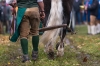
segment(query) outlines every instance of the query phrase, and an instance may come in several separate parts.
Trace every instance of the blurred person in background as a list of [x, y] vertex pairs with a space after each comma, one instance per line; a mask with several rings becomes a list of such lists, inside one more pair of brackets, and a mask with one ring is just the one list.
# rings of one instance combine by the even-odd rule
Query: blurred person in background
[[2, 21], [1, 23], [2, 19], [1, 21], [2, 15], [2, 9], [1, 0], [0, 2], [0, 34], [4, 33], [3, 32], [2, 30], [3, 26], [2, 28]]
[[[10, 31], [10, 35], [14, 34], [14, 33], [16, 29], [16, 25], [17, 17], [16, 19], [17, 15], [16, 14], [18, 9], [16, 0], [9, 0], [13, 3], [12, 4], [8, 4], [12, 7], [11, 11], [12, 9], [11, 13], [12, 11], [11, 23]], [[10, 2], [7, 0], [6, 3]]]
[[97, 34], [96, 27], [96, 17], [98, 13], [98, 7], [99, 3], [98, 5], [98, 0], [91, 0], [89, 1], [92, 3], [87, 6], [85, 6], [85, 10], [89, 10], [90, 12], [90, 34], [94, 35]]
[[[90, 10], [85, 10], [84, 13], [84, 18], [83, 16], [84, 23], [87, 25], [88, 35], [92, 34], [89, 32], [91, 31], [90, 24]], [[88, 6], [92, 4], [92, 1], [88, 0], [85, 0], [84, 3], [85, 6]]]
[[82, 4], [82, 0], [73, 0], [73, 8], [75, 12], [75, 21], [79, 23], [77, 24], [82, 24], [81, 20], [80, 7]]
[[9, 6], [7, 5], [5, 0], [2, 0], [2, 4], [1, 2], [2, 7], [0, 8], [2, 8], [1, 11], [2, 11], [1, 16], [2, 18], [1, 19], [3, 26], [3, 33], [6, 34], [4, 33], [9, 33], [9, 26], [10, 28], [9, 24], [10, 26], [9, 20], [9, 16], [11, 11]]
[[98, 0], [99, 5], [98, 7], [98, 11], [97, 14], [98, 12], [97, 19], [97, 33], [100, 33], [100, 0]]
[[70, 18], [70, 22], [69, 27], [71, 27], [72, 31], [75, 32], [75, 12], [73, 8], [72, 9]]
[[7, 7], [9, 7], [8, 20], [8, 32], [6, 33], [10, 33], [12, 20], [13, 18], [12, 11], [13, 13], [13, 8], [8, 4], [7, 3]]

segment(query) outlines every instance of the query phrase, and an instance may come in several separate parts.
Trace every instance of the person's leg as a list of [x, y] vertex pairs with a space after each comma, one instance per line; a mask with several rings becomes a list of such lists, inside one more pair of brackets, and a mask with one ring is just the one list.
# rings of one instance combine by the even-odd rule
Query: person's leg
[[74, 14], [75, 12], [75, 24], [77, 24], [77, 12], [75, 10]]
[[22, 50], [22, 51], [24, 55], [28, 55], [28, 40], [25, 38], [21, 38], [23, 39], [20, 39]]
[[33, 47], [32, 54], [32, 60], [37, 60], [38, 56], [38, 51], [39, 39], [39, 35], [35, 36], [32, 36], [32, 43]]
[[100, 20], [98, 20], [98, 31], [100, 34]]
[[83, 20], [85, 23], [86, 21], [86, 13], [84, 11]]
[[7, 19], [6, 24], [6, 33], [9, 33], [9, 21]]
[[99, 20], [96, 19], [96, 26], [95, 24], [96, 28], [96, 32], [98, 35], [99, 31]]
[[29, 21], [27, 17], [27, 16], [24, 15], [24, 16], [20, 25], [20, 29], [19, 27], [20, 33], [20, 41], [23, 54], [23, 61], [21, 62], [24, 62], [29, 61], [28, 52], [28, 42], [27, 38], [29, 34], [30, 29], [29, 31], [30, 27], [29, 26]]
[[32, 43], [33, 47], [32, 54], [32, 58], [33, 60], [37, 60], [38, 56], [38, 52], [39, 38], [39, 33], [38, 29], [39, 29], [40, 20], [39, 15], [38, 8], [33, 8], [29, 10], [34, 11], [34, 14], [33, 11], [30, 17], [30, 24], [31, 26], [30, 33], [32, 36]]
[[7, 33], [6, 32], [6, 20], [4, 18], [3, 23], [3, 34]]
[[78, 22], [78, 24], [81, 24], [81, 15], [79, 11], [77, 14]]
[[90, 12], [86, 13], [86, 20], [88, 23], [87, 22], [88, 30], [88, 34], [90, 35], [91, 34], [91, 30], [90, 21], [90, 13], [88, 13]]
[[87, 26], [87, 30], [89, 36], [91, 34], [91, 30], [90, 21], [90, 14], [85, 12], [84, 15], [84, 21], [88, 23], [86, 23]]
[[91, 35], [91, 29], [90, 22], [88, 22], [87, 25], [88, 35]]
[[82, 11], [82, 15], [81, 20], [82, 20], [82, 24], [84, 24], [84, 11]]
[[38, 51], [38, 47], [39, 41], [39, 35], [35, 36], [32, 36], [32, 41], [33, 47], [33, 51]]
[[75, 31], [75, 13], [73, 9], [71, 16], [72, 22], [72, 30]]
[[96, 17], [92, 15], [90, 15], [90, 22], [91, 30], [91, 34], [94, 35], [96, 34], [96, 28], [95, 24], [96, 20]]
[[0, 22], [0, 34], [4, 33], [3, 32], [3, 28], [1, 20]]

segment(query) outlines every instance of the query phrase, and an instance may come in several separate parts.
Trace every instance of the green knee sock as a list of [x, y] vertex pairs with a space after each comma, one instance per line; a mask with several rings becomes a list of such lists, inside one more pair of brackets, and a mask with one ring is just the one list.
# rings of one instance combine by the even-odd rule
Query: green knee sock
[[20, 42], [21, 40], [21, 45], [23, 53], [24, 54], [26, 54], [24, 55], [28, 54], [28, 40], [26, 39], [21, 39]]
[[38, 51], [38, 47], [39, 41], [39, 36], [33, 36], [32, 39], [33, 50], [36, 51]]

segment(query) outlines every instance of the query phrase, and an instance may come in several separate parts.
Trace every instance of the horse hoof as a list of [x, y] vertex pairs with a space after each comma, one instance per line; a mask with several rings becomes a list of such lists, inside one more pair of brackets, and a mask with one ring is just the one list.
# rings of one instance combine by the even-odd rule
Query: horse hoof
[[57, 57], [62, 57], [64, 55], [64, 51], [59, 51], [61, 52], [57, 51]]
[[50, 51], [48, 54], [48, 58], [52, 60], [54, 60], [54, 55], [55, 55], [53, 51]]
[[58, 43], [56, 44], [57, 56], [63, 56], [64, 54], [64, 43]]

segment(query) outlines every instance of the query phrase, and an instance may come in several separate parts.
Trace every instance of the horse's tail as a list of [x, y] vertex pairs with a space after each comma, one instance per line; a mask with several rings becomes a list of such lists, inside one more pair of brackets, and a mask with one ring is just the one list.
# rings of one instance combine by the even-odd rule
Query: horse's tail
[[[50, 26], [61, 25], [63, 22], [63, 11], [62, 0], [51, 0], [51, 8], [50, 12], [46, 25], [46, 27]], [[62, 28], [57, 28], [59, 29], [49, 30], [50, 31], [45, 31], [40, 40], [40, 42], [42, 42], [44, 44], [53, 44], [56, 40], [60, 32], [60, 29]]]

